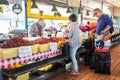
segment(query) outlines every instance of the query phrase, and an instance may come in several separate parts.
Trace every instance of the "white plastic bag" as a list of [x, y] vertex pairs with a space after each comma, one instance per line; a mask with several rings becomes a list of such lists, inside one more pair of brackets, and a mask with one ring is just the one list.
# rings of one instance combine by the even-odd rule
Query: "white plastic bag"
[[111, 41], [109, 40], [105, 41], [104, 42], [104, 47], [110, 47], [111, 45]]

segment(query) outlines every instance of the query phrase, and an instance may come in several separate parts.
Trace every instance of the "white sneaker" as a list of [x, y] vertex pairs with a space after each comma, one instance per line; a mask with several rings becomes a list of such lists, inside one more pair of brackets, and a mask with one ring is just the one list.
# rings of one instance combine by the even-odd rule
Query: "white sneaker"
[[79, 72], [71, 72], [73, 73], [69, 73], [72, 75], [79, 75]]
[[66, 71], [71, 72], [73, 70], [69, 69], [66, 69]]

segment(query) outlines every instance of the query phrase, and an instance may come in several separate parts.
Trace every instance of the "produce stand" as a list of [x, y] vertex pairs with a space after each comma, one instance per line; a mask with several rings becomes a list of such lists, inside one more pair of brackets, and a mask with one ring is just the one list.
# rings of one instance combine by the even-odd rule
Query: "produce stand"
[[[8, 76], [5, 78], [9, 77], [14, 79], [15, 80], [16, 80], [17, 76], [25, 73], [33, 71], [39, 68], [47, 65], [50, 64], [60, 61], [61, 61], [65, 59], [65, 56], [58, 56], [50, 59], [46, 59], [42, 61], [38, 61], [34, 63], [30, 64], [27, 65], [22, 67], [10, 70], [2, 72], [4, 73], [2, 74]], [[6, 80], [7, 80], [7, 79], [6, 78]]]
[[[54, 63], [63, 61], [66, 57], [67, 56], [62, 55], [62, 51], [61, 46], [62, 48], [63, 41], [61, 41], [55, 42], [57, 46], [57, 49], [53, 50], [50, 47], [51, 43], [55, 43], [53, 42], [48, 43], [50, 44], [46, 43], [45, 44], [45, 40], [47, 43], [48, 40], [47, 39], [43, 38], [46, 39], [42, 41], [43, 44], [38, 44], [35, 46], [31, 46], [32, 54], [33, 55], [31, 55], [20, 57], [18, 53], [15, 52], [14, 54], [10, 53], [16, 50], [17, 52], [20, 48], [21, 47], [11, 48], [1, 49], [0, 52], [0, 79], [3, 80], [19, 80], [24, 79], [22, 78], [26, 76], [25, 80], [32, 79], [29, 77], [29, 73], [30, 75], [32, 71], [33, 72], [42, 67], [46, 66], [50, 64], [54, 64]], [[55, 38], [56, 41], [58, 39], [56, 38]], [[54, 40], [54, 39], [51, 39], [51, 41]], [[37, 50], [36, 48], [37, 46]], [[16, 42], [16, 39], [15, 40]], [[24, 43], [24, 40], [23, 41]], [[7, 55], [8, 54], [10, 55]], [[6, 56], [8, 57], [5, 57]]]
[[20, 64], [24, 64], [28, 62], [40, 59], [52, 58], [52, 57], [62, 54], [61, 51], [61, 49], [57, 49], [59, 50], [52, 52], [54, 51], [51, 51], [40, 53], [33, 54], [32, 56], [25, 57], [11, 58], [4, 59], [0, 59], [1, 64], [0, 67], [2, 69], [6, 69], [15, 65]]
[[[9, 80], [7, 79], [6, 78], [10, 77], [16, 80], [17, 76], [24, 73], [32, 71], [39, 68], [47, 65], [50, 64], [63, 60], [65, 57], [63, 56], [59, 56], [57, 55], [61, 55], [61, 49], [58, 49], [58, 50], [54, 52], [50, 51], [49, 52], [45, 52], [45, 54], [43, 53], [44, 54], [40, 53], [34, 54], [31, 56], [23, 58], [13, 58], [9, 59], [11, 58], [5, 59], [0, 59], [1, 65], [1, 72], [3, 75], [4, 77], [3, 80], [5, 79], [4, 78], [6, 79], [5, 80]], [[10, 70], [6, 70], [7, 68], [12, 66], [16, 64], [16, 65], [19, 64], [28, 63], [26, 62], [36, 60], [39, 59], [41, 60], [36, 61], [35, 63], [29, 64], [26, 65], [19, 68], [12, 69]], [[44, 59], [45, 60], [40, 61], [42, 60], [40, 59]], [[2, 80], [2, 75], [1, 74], [1, 78]], [[4, 76], [5, 74], [7, 77]], [[49, 58], [49, 59], [46, 58], [50, 57]], [[58, 57], [55, 57], [56, 56]]]

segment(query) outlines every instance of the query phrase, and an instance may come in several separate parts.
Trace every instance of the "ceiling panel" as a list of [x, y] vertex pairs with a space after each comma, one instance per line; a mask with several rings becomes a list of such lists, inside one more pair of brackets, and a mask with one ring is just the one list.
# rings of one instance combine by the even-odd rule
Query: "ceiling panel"
[[16, 3], [21, 4], [22, 2], [22, 0], [9, 0], [7, 1], [11, 4], [18, 4]]

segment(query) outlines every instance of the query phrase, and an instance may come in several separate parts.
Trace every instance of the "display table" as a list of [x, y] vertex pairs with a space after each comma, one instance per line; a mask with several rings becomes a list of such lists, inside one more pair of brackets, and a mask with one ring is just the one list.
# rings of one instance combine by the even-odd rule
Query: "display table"
[[[13, 80], [17, 80], [17, 76], [18, 76], [25, 73], [29, 72], [44, 66], [47, 65], [48, 65], [57, 61], [57, 62], [64, 59], [65, 57], [61, 55], [62, 53], [61, 47], [60, 49], [58, 49], [55, 51], [49, 51], [37, 53], [36, 54], [32, 54], [32, 56], [24, 57], [20, 57], [10, 58], [4, 59], [0, 58], [0, 64], [1, 62], [0, 67], [0, 79], [2, 80], [6, 79], [4, 80], [8, 80], [9, 77], [12, 77], [10, 78], [14, 77]], [[22, 67], [9, 70], [8, 69], [13, 66], [18, 64], [26, 64], [26, 65]], [[59, 60], [59, 58], [60, 54], [61, 56]]]
[[57, 49], [59, 50], [53, 51], [42, 52], [40, 53], [32, 54], [32, 56], [24, 57], [20, 57], [10, 58], [4, 59], [0, 58], [0, 69], [6, 69], [15, 65], [20, 64], [26, 64], [28, 62], [40, 59], [41, 60], [48, 58], [51, 58], [56, 56], [62, 54], [62, 50], [61, 49]]

